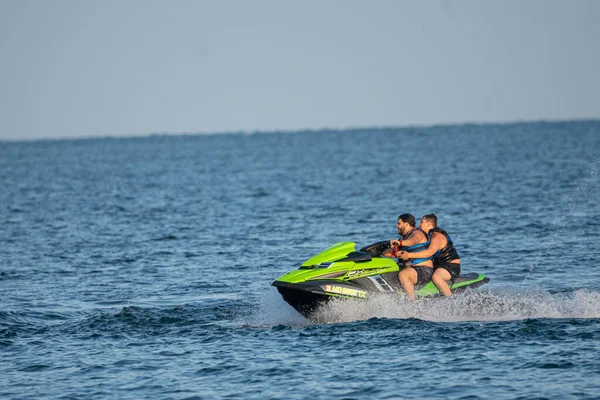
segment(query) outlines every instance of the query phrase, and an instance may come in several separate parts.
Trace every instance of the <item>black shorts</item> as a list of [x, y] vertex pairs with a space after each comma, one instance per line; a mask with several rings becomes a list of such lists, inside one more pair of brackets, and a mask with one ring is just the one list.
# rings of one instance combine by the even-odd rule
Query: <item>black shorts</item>
[[436, 265], [434, 266], [434, 270], [441, 269], [443, 269], [447, 271], [450, 275], [452, 280], [453, 280], [460, 275], [460, 264], [456, 263], [443, 263], [445, 264]]
[[429, 267], [421, 266], [413, 266], [409, 268], [413, 268], [416, 271], [418, 279], [417, 280], [417, 285], [422, 286], [423, 286], [430, 282], [433, 274], [433, 268]]

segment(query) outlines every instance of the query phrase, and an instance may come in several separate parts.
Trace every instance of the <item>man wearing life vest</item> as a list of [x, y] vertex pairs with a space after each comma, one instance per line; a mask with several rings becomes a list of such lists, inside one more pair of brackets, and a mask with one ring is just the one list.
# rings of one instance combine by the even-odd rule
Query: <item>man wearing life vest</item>
[[452, 293], [447, 282], [454, 279], [460, 275], [460, 256], [454, 247], [452, 239], [447, 232], [437, 226], [437, 217], [433, 214], [429, 214], [422, 217], [420, 224], [420, 229], [426, 233], [429, 240], [428, 248], [422, 251], [414, 252], [398, 251], [397, 258], [404, 260], [427, 257], [433, 257], [433, 273], [432, 280], [444, 296], [451, 296]]
[[[402, 214], [398, 218], [396, 227], [400, 236], [399, 240], [394, 239], [390, 240], [390, 248], [383, 253], [384, 256], [395, 257], [399, 249], [411, 254], [417, 252], [427, 249], [429, 245], [429, 241], [425, 232], [418, 228], [415, 228], [415, 218], [410, 214]], [[414, 287], [418, 284], [422, 286], [426, 284], [432, 279], [433, 267], [432, 257], [416, 257], [408, 262], [401, 261], [401, 269], [399, 273], [399, 279], [401, 284], [409, 299], [415, 300]]]

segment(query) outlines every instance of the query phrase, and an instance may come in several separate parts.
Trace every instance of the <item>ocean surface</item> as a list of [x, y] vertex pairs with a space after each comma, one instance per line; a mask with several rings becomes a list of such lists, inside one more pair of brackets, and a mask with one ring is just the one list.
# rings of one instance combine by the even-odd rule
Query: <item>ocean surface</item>
[[[553, 122], [208, 135], [190, 135], [19, 142], [0, 142], [0, 397], [4, 399], [263, 399], [267, 398], [402, 399], [583, 399], [600, 397], [600, 121]], [[354, 241], [360, 246], [396, 237], [396, 217], [407, 212], [419, 217], [431, 212], [452, 236], [461, 255], [463, 272], [480, 272], [492, 279], [488, 285], [451, 298], [408, 304], [398, 298], [376, 298], [367, 302], [339, 301], [322, 310], [328, 323], [312, 324], [284, 302], [270, 283], [318, 252], [339, 241]]]

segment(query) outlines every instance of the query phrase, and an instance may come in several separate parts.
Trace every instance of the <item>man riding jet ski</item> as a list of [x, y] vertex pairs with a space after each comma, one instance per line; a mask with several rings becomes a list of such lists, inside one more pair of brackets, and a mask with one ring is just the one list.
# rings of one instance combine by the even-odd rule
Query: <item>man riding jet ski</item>
[[[361, 300], [380, 294], [406, 295], [399, 278], [400, 266], [388, 256], [393, 254], [400, 256], [402, 252], [392, 246], [391, 241], [386, 240], [362, 248], [356, 251], [354, 242], [340, 242], [312, 257], [302, 264], [299, 269], [291, 271], [272, 282], [285, 300], [301, 314], [309, 319], [318, 307], [333, 298], [340, 298]], [[461, 274], [446, 282], [451, 293], [455, 293], [486, 284], [490, 280], [481, 273]], [[417, 275], [417, 280], [413, 283], [414, 295], [418, 297], [436, 297], [442, 294], [433, 281], [422, 282]], [[402, 243], [398, 243], [405, 254], [411, 252]], [[414, 269], [414, 261], [409, 268]]]

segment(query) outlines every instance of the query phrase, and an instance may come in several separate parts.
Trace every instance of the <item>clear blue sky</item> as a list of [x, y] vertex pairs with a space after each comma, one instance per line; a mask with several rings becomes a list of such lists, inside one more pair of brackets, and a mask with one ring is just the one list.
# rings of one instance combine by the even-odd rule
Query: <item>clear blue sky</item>
[[15, 139], [167, 133], [278, 130], [330, 127], [374, 126], [551, 119], [600, 118], [600, 0], [405, 1], [278, 1], [152, 1], [0, 0], [0, 139]]

